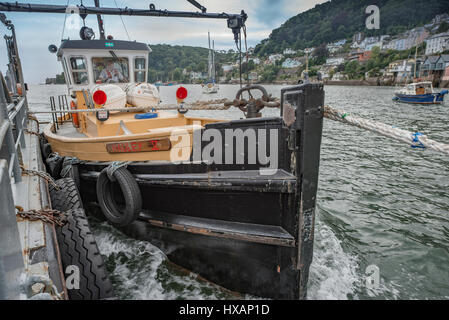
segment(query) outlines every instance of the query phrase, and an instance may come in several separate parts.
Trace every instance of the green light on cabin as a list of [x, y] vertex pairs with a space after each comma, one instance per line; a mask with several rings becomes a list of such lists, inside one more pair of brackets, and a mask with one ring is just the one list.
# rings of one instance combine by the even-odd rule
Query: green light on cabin
[[107, 47], [114, 47], [114, 43], [110, 42], [106, 42], [105, 45]]

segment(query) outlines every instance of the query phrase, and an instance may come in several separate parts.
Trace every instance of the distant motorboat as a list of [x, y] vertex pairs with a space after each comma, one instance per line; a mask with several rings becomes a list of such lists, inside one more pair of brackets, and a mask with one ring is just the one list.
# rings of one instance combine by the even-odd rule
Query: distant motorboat
[[392, 99], [395, 101], [408, 103], [419, 104], [439, 104], [443, 103], [445, 94], [449, 93], [448, 89], [440, 92], [435, 91], [431, 82], [418, 82], [416, 83], [412, 83], [399, 90], [395, 91], [395, 97]]

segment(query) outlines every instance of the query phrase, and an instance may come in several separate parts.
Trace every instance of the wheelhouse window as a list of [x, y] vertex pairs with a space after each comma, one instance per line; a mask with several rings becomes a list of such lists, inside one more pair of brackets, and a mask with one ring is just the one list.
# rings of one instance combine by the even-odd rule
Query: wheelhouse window
[[134, 65], [135, 73], [135, 82], [146, 82], [146, 59], [144, 58], [136, 58], [135, 61], [135, 67]]
[[88, 76], [86, 60], [82, 57], [72, 57], [71, 59], [70, 57], [70, 62], [74, 84], [82, 85], [87, 84], [89, 83]]
[[94, 78], [95, 83], [125, 83], [129, 82], [129, 63], [127, 58], [103, 57], [99, 57], [97, 58], [92, 58]]

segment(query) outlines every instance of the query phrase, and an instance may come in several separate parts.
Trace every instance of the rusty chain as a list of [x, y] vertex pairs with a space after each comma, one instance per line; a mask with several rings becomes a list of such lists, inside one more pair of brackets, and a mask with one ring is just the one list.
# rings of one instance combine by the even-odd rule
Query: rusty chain
[[39, 137], [40, 139], [40, 134], [38, 132], [26, 129], [23, 130], [23, 131], [28, 134], [35, 135]]
[[40, 130], [39, 125], [39, 120], [34, 116], [30, 114], [28, 114], [27, 118], [30, 120], [32, 120], [36, 122], [37, 126], [37, 132], [41, 131]]
[[32, 221], [38, 221], [38, 220], [49, 223], [53, 223], [61, 227], [67, 223], [67, 217], [61, 212], [57, 210], [48, 209], [38, 210], [34, 210], [24, 211], [22, 207], [16, 206], [17, 213], [16, 215], [21, 218]]
[[54, 179], [46, 172], [42, 171], [31, 170], [25, 169], [23, 165], [20, 166], [20, 167], [22, 171], [22, 175], [37, 176], [42, 178], [52, 185], [56, 190], [60, 190], [60, 187], [56, 184]]

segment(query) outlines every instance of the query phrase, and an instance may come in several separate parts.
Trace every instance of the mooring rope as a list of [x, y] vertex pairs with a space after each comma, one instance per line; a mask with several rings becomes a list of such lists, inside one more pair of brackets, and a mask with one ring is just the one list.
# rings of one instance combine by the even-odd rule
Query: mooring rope
[[[449, 155], [449, 145], [430, 139], [425, 135], [419, 132], [412, 132], [398, 128], [382, 123], [356, 116], [330, 106], [324, 106], [324, 117], [329, 119], [377, 133], [390, 138], [409, 144], [414, 148], [426, 148], [441, 152]], [[191, 110], [228, 110], [234, 103], [228, 99], [220, 99], [205, 101], [197, 101], [192, 103], [184, 104], [184, 108]], [[130, 112], [155, 110], [177, 110], [180, 105], [161, 104], [154, 108], [128, 108], [108, 109], [108, 111], [125, 111]], [[71, 110], [66, 112], [95, 112], [101, 109], [85, 109], [83, 110]], [[37, 113], [50, 113], [56, 111], [38, 111], [36, 112], [29, 112], [30, 114]], [[264, 106], [278, 108], [277, 104], [268, 104]]]
[[332, 106], [324, 106], [324, 117], [336, 121], [374, 132], [393, 139], [409, 144], [414, 148], [426, 148], [441, 152], [449, 155], [449, 145], [441, 143], [431, 139], [419, 132], [412, 132], [394, 127], [386, 124], [362, 118], [331, 107]]
[[[190, 103], [186, 103], [184, 104], [184, 108], [186, 108], [190, 110], [227, 110], [233, 105], [229, 105], [229, 103], [233, 103], [230, 100], [226, 99], [219, 99], [215, 100], [203, 101], [198, 101]], [[162, 104], [158, 106], [154, 109], [161, 110], [177, 110], [180, 106], [176, 104]]]
[[65, 178], [69, 176], [68, 175], [74, 164], [75, 165], [85, 163], [82, 161], [75, 157], [73, 157], [65, 156], [63, 162], [62, 169], [60, 173], [61, 178]]
[[133, 162], [132, 161], [120, 162], [122, 161], [114, 161], [106, 168], [106, 172], [108, 176], [109, 180], [114, 181], [116, 180], [114, 176], [115, 171], [123, 167], [127, 168], [126, 167], [130, 164]]

